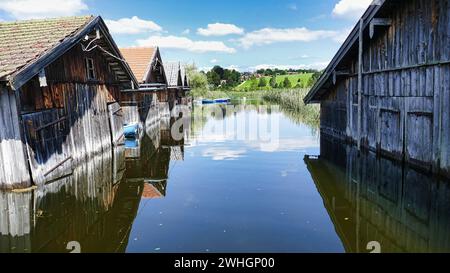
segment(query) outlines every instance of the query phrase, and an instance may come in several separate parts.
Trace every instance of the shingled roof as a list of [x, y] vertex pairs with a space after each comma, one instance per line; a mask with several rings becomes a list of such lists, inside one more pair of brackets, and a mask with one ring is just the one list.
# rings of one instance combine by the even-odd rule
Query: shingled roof
[[176, 87], [178, 86], [178, 82], [180, 70], [180, 66], [178, 62], [170, 62], [164, 64], [164, 69], [165, 71], [168, 84], [169, 87]]
[[84, 27], [96, 17], [91, 16], [84, 16], [80, 17], [69, 17], [52, 19], [19, 21], [15, 22], [4, 22], [0, 23], [0, 80], [18, 71], [25, 66], [37, 59], [58, 44], [67, 37], [77, 32]]
[[120, 50], [122, 54], [128, 63], [139, 82], [143, 82], [146, 80], [148, 72], [157, 51], [157, 47], [136, 47], [134, 48], [121, 48]]

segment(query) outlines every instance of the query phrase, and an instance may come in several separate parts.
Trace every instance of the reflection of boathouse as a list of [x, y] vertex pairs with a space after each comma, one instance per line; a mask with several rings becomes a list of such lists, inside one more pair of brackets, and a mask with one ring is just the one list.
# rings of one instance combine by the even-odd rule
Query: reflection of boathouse
[[429, 176], [409, 168], [404, 168], [396, 162], [383, 158], [378, 158], [372, 152], [359, 156], [356, 148], [322, 138], [321, 156], [317, 158], [305, 158], [305, 162], [322, 197], [326, 208], [345, 247], [348, 252], [367, 252], [366, 247], [369, 242], [376, 241], [381, 244], [382, 252], [450, 252], [450, 239], [447, 235], [450, 228], [450, 185], [444, 181], [435, 180]]
[[139, 151], [132, 151], [133, 156], [126, 159], [126, 181], [133, 181], [143, 182], [146, 184], [144, 188], [143, 198], [159, 198], [166, 195], [167, 183], [171, 161], [184, 160], [184, 140], [177, 141], [172, 138], [171, 131], [171, 127], [177, 119], [165, 117], [158, 122], [158, 126], [154, 125], [150, 128], [146, 128], [146, 133], [139, 143], [137, 147], [133, 148]]
[[110, 152], [97, 155], [90, 160], [81, 164], [68, 176], [52, 183], [41, 187], [34, 192], [19, 193], [7, 192], [0, 192], [0, 246], [0, 252], [68, 252], [67, 243], [73, 241], [79, 242], [81, 246], [81, 252], [125, 252], [132, 224], [136, 215], [143, 189], [143, 183], [116, 183], [122, 179], [124, 169], [122, 151], [115, 151], [114, 160]]

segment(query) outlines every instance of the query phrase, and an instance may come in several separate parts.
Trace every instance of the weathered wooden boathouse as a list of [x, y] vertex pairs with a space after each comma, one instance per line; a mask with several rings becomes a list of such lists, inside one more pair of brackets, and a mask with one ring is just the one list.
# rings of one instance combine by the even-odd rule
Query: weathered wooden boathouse
[[101, 17], [88, 16], [0, 23], [0, 188], [21, 188], [69, 175], [74, 165], [92, 155], [105, 151], [121, 141], [123, 134], [123, 121], [119, 103], [121, 90], [129, 89], [138, 83], [111, 36], [107, 27]]
[[[122, 93], [122, 98], [121, 102], [124, 113], [124, 120], [126, 124], [144, 122], [147, 118], [151, 110], [160, 107], [164, 108], [164, 105], [168, 103], [167, 81], [161, 56], [160, 51], [158, 47], [133, 47], [131, 48], [120, 48], [121, 51], [139, 82], [140, 85], [131, 90], [124, 90]], [[158, 114], [152, 111], [151, 115], [157, 118]]]
[[179, 63], [177, 62], [169, 62], [164, 64], [164, 69], [165, 71], [168, 84], [167, 86], [168, 94], [168, 98], [170, 109], [172, 110], [175, 105], [178, 104], [178, 100], [181, 96], [181, 92], [183, 88], [183, 80], [181, 74], [181, 68]]
[[305, 103], [321, 103], [321, 136], [330, 136], [355, 143], [361, 148], [366, 148], [411, 164], [420, 168], [450, 176], [450, 0], [384, 0], [375, 2], [367, 10], [305, 99]]
[[180, 72], [182, 80], [182, 89], [180, 93], [179, 104], [187, 105], [191, 103], [192, 102], [190, 97], [189, 95], [190, 89], [191, 91], [189, 78], [186, 70], [186, 66], [182, 65], [181, 67], [180, 65]]

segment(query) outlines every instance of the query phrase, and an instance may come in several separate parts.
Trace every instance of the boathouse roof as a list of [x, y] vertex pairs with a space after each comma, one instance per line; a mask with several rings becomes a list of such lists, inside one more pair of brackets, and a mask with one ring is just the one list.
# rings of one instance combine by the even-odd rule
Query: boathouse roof
[[177, 62], [169, 62], [164, 64], [164, 68], [169, 87], [174, 87], [178, 86], [178, 80], [180, 76], [180, 64]]
[[133, 81], [138, 84], [127, 64], [122, 60], [120, 66], [116, 59], [123, 59], [117, 47], [109, 33], [108, 28], [100, 16], [78, 16], [74, 17], [67, 17], [9, 22], [0, 22], [0, 81], [10, 81], [13, 87], [17, 89], [40, 72], [40, 71], [81, 41], [88, 35], [96, 30], [100, 30], [104, 36], [105, 44], [111, 52], [108, 55], [112, 53], [115, 57], [114, 64], [127, 72], [121, 74], [119, 77], [121, 81]]
[[156, 54], [158, 50], [157, 47], [132, 47], [130, 48], [120, 48], [122, 54], [127, 61], [133, 72], [135, 76], [139, 82], [144, 82], [147, 78], [151, 68], [151, 66], [157, 54]]
[[[318, 103], [321, 101], [321, 97], [326, 93], [333, 84], [332, 77], [333, 79], [333, 73], [338, 70], [340, 65], [349, 58], [357, 58], [357, 54], [359, 39], [359, 23], [357, 23], [343, 44], [324, 71], [322, 75], [304, 99], [305, 104], [314, 103]], [[393, 0], [374, 0], [362, 17], [364, 31], [367, 32], [372, 20], [383, 10], [390, 9], [388, 8], [397, 2]]]

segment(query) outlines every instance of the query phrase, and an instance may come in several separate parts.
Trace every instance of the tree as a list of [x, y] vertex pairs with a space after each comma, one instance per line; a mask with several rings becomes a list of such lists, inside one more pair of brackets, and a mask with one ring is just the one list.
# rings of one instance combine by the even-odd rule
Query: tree
[[283, 82], [283, 87], [286, 88], [291, 88], [292, 86], [290, 81], [288, 77], [285, 77], [284, 81]]
[[261, 77], [259, 81], [258, 87], [265, 87], [267, 86], [267, 82], [265, 78], [266, 77]]
[[206, 74], [203, 72], [199, 72], [196, 67], [195, 65], [189, 65], [187, 66], [186, 67], [186, 73], [189, 79], [190, 83], [190, 87], [193, 89], [207, 89], [208, 87], [208, 82]]
[[276, 76], [272, 76], [269, 83], [272, 88], [277, 88], [277, 85]]
[[219, 76], [220, 80], [223, 80], [224, 78], [225, 71], [222, 67], [218, 66], [214, 66], [211, 71], [217, 73]]
[[312, 76], [308, 79], [307, 86], [307, 87], [311, 87], [315, 84], [322, 74], [322, 72], [315, 71]]
[[209, 84], [210, 84], [216, 87], [220, 85], [221, 79], [219, 75], [219, 74], [212, 70], [213, 71], [211, 71], [207, 73], [207, 77]]

